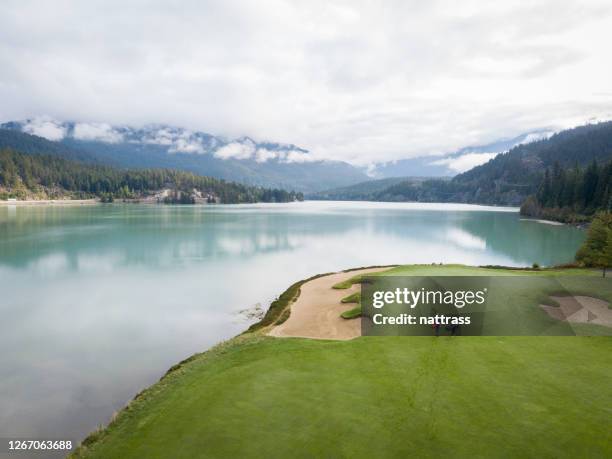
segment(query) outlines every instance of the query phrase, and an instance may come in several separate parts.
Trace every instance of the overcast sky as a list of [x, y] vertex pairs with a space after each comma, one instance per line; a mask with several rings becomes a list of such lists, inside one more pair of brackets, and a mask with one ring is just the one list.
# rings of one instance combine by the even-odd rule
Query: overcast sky
[[612, 119], [612, 1], [598, 1], [383, 1], [207, 1], [179, 2], [103, 1], [16, 1], [3, 1], [0, 13], [0, 121], [47, 115], [58, 119], [127, 124], [166, 123], [231, 137], [243, 135], [296, 144], [310, 150], [316, 157], [347, 160], [356, 164], [444, 152], [472, 144], [480, 144], [540, 127], [565, 127], [596, 119]]

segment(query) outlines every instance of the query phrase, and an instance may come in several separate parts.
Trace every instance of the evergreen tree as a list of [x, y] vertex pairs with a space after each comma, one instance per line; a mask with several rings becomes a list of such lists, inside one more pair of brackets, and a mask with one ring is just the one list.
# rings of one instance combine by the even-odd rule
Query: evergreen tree
[[576, 181], [578, 177], [576, 170], [571, 170], [567, 172], [566, 177], [565, 185], [563, 189], [562, 194], [560, 201], [560, 207], [571, 207], [574, 205], [575, 197]]
[[538, 194], [538, 200], [542, 205], [547, 206], [549, 205], [551, 196], [551, 187], [550, 172], [548, 168], [545, 171], [544, 177], [540, 186]]
[[586, 170], [584, 175], [583, 184], [583, 194], [582, 192], [583, 200], [583, 209], [589, 209], [594, 203], [595, 191], [596, 193], [599, 172], [599, 168], [596, 160], [593, 161]]
[[565, 184], [565, 172], [561, 167], [558, 161], [556, 161], [553, 166], [553, 170], [551, 179], [550, 192], [551, 193], [550, 200], [550, 207], [561, 207], [562, 197]]
[[576, 260], [585, 266], [590, 267], [597, 267], [602, 269], [602, 274], [605, 278], [606, 269], [612, 266], [612, 213], [608, 212], [601, 212], [596, 215], [588, 231], [587, 238], [576, 254]]
[[574, 200], [573, 204], [574, 210], [578, 211], [582, 209], [582, 203], [584, 198], [583, 193], [583, 189], [582, 185], [583, 179], [583, 174], [577, 162], [574, 167], [575, 183], [574, 196]]

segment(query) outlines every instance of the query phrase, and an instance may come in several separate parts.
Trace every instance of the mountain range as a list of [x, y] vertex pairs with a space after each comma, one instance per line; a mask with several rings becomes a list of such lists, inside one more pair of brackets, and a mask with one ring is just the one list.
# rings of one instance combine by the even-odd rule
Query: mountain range
[[198, 174], [246, 184], [300, 191], [314, 191], [361, 182], [368, 178], [364, 171], [347, 163], [339, 161], [315, 160], [308, 151], [294, 145], [270, 142], [258, 142], [248, 137], [229, 140], [219, 136], [165, 125], [151, 125], [139, 128], [98, 123], [61, 122], [47, 118], [37, 118], [21, 121], [12, 121], [0, 125], [0, 129], [13, 132], [0, 135], [0, 146], [10, 146], [21, 151], [29, 144], [68, 158], [110, 165], [123, 168], [165, 168], [189, 171]]
[[491, 159], [515, 146], [551, 136], [554, 132], [546, 128], [479, 146], [465, 147], [455, 152], [434, 156], [426, 156], [376, 164], [369, 168], [359, 167], [340, 161], [317, 160], [305, 149], [292, 144], [256, 141], [248, 137], [228, 139], [203, 132], [159, 124], [141, 127], [119, 126], [103, 123], [65, 122], [46, 117], [40, 117], [17, 121], [0, 124], [0, 145], [32, 153], [42, 151], [75, 160], [110, 165], [122, 168], [165, 168], [189, 171], [198, 174], [251, 185], [280, 188], [311, 193], [350, 186], [377, 178], [453, 176]]
[[539, 129], [510, 138], [501, 139], [482, 145], [464, 147], [454, 152], [441, 155], [429, 156], [422, 156], [377, 164], [370, 172], [371, 176], [375, 178], [404, 177], [430, 177], [445, 176], [450, 177], [468, 170], [478, 165], [485, 163], [500, 153], [505, 152], [516, 146], [551, 137], [556, 132], [551, 129]]
[[[310, 199], [393, 201], [451, 202], [520, 206], [527, 197], [537, 192], [547, 171], [551, 172], [555, 169], [583, 169], [595, 162], [602, 164], [612, 160], [612, 121], [586, 125], [562, 131], [550, 136], [545, 135], [539, 140], [520, 144], [486, 162], [456, 176], [451, 179], [407, 177], [402, 179], [382, 179], [307, 195]], [[601, 184], [602, 190], [608, 189], [612, 190], [612, 183]]]

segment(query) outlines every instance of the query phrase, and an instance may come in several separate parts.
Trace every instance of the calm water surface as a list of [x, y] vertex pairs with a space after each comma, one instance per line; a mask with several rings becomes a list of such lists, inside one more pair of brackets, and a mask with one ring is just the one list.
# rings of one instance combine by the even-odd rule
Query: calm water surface
[[585, 235], [575, 228], [521, 220], [516, 210], [462, 205], [308, 202], [270, 205], [205, 206], [104, 205], [76, 207], [0, 208], [0, 436], [82, 438], [142, 389], [156, 380], [173, 364], [243, 330], [248, 324], [237, 312], [261, 302], [265, 306], [291, 283], [317, 273], [375, 264], [453, 262], [469, 264], [548, 265], [570, 261]]

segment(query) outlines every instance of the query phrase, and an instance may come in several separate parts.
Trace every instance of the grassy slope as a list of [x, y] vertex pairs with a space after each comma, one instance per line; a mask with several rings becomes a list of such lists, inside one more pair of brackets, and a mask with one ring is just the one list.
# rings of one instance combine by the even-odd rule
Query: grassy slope
[[[99, 458], [234, 457], [434, 457], [609, 457], [612, 453], [611, 420], [612, 390], [612, 340], [607, 337], [476, 337], [452, 338], [408, 337], [360, 338], [346, 342], [266, 338], [256, 333], [241, 336], [189, 360], [133, 401], [80, 455]], [[437, 268], [433, 272], [465, 275], [471, 268]], [[420, 268], [405, 268], [405, 273], [426, 274]]]

